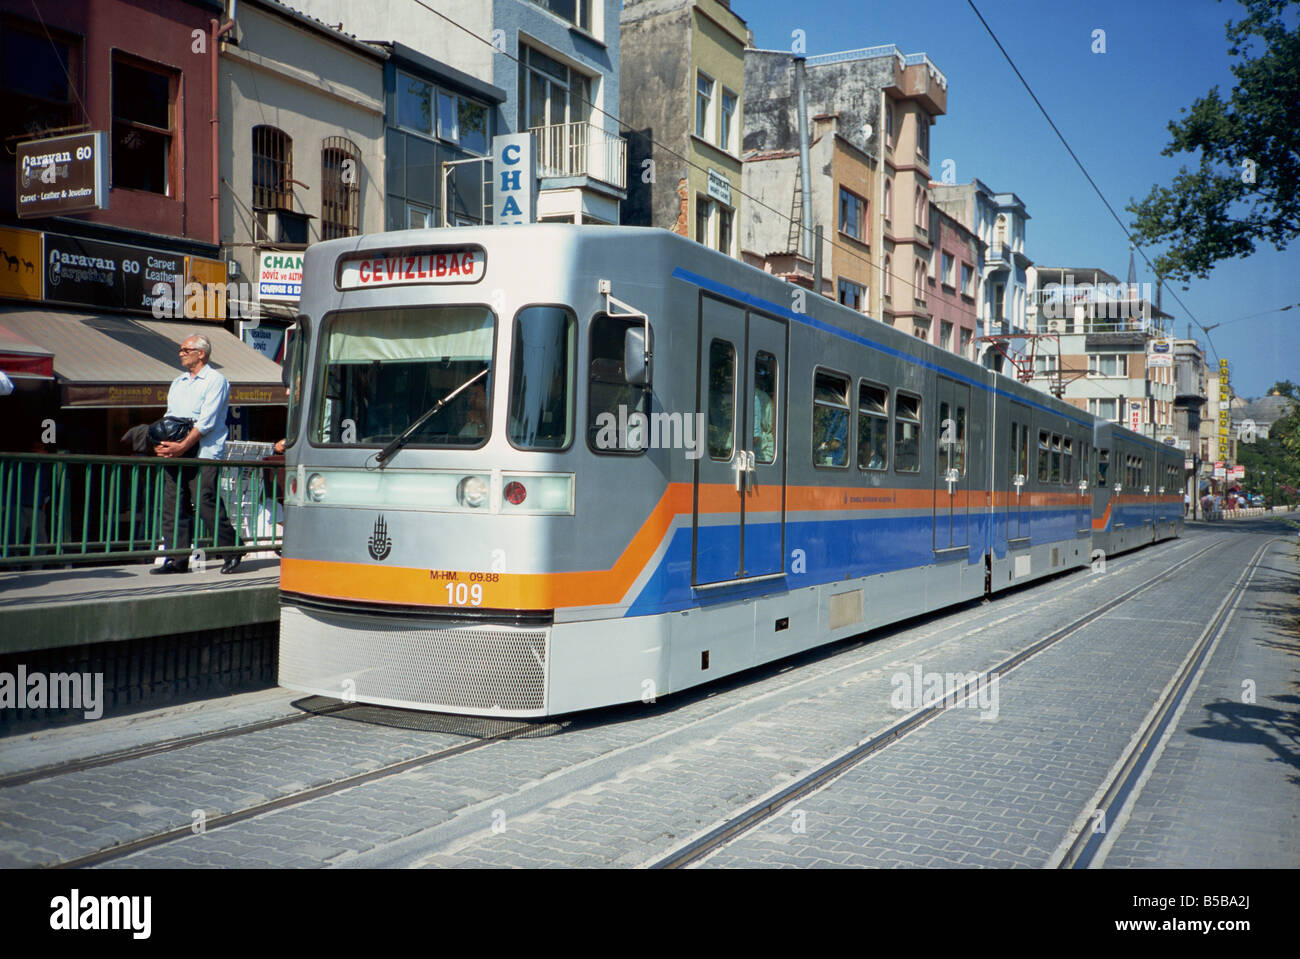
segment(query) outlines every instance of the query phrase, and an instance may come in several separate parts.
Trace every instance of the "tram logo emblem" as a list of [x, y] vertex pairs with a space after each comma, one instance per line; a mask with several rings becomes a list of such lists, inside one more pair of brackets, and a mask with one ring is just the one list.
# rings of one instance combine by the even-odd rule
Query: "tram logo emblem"
[[386, 525], [382, 514], [376, 521], [373, 532], [368, 541], [368, 550], [371, 557], [379, 562], [386, 559], [392, 549], [392, 540], [388, 535]]

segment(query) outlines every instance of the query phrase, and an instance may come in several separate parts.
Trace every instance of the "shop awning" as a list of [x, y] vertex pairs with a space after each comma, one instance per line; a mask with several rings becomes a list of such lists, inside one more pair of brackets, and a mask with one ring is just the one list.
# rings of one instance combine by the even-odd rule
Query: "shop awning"
[[25, 308], [0, 308], [0, 327], [41, 347], [52, 359], [53, 374], [61, 387], [65, 408], [165, 407], [170, 382], [183, 371], [178, 359], [178, 346], [189, 336], [201, 332], [213, 345], [211, 365], [230, 381], [230, 405], [280, 405], [287, 402], [280, 366], [220, 327], [194, 322], [139, 319], [127, 316], [78, 313]]
[[31, 379], [54, 380], [53, 353], [22, 336], [0, 323], [0, 370], [12, 379]]

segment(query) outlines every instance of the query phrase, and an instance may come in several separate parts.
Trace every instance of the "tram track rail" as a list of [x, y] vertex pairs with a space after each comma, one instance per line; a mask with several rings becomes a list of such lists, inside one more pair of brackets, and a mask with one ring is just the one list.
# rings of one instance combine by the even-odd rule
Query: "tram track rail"
[[[538, 723], [522, 722], [483, 738], [471, 740], [428, 753], [387, 764], [378, 768], [296, 791], [280, 797], [207, 819], [204, 823], [202, 833], [213, 831], [263, 815], [298, 805], [355, 787], [420, 768], [448, 758], [491, 746], [527, 733], [535, 733], [540, 727]], [[140, 852], [196, 835], [193, 825], [186, 825], [145, 836], [64, 861], [49, 864], [46, 868], [63, 869], [95, 867]]]
[[347, 708], [351, 704], [342, 702], [321, 709], [209, 731], [141, 745], [0, 775], [0, 789], [15, 787], [50, 778], [152, 756], [261, 731], [284, 727], [331, 714]]
[[777, 792], [761, 799], [672, 852], [648, 864], [651, 869], [683, 868], [698, 862], [754, 829], [792, 803], [826, 786], [886, 747], [894, 744], [973, 695], [996, 674], [999, 679], [1040, 653], [1095, 622], [1108, 613], [1172, 578], [1181, 570], [1221, 545], [1217, 539], [1168, 568], [1155, 577], [1109, 600], [1095, 609], [1052, 632], [978, 675], [936, 703], [921, 709], [819, 766]]

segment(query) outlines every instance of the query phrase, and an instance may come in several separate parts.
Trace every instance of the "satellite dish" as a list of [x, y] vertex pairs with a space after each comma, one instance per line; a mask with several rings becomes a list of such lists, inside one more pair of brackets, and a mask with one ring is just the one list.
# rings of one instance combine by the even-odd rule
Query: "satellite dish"
[[865, 124], [862, 130], [863, 139], [868, 142], [871, 140], [873, 133], [873, 126], [870, 124]]

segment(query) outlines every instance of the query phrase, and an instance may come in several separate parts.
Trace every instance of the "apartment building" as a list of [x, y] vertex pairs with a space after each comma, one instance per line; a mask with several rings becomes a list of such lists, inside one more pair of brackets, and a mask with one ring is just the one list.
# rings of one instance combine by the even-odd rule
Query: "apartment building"
[[659, 227], [684, 235], [730, 255], [739, 256], [739, 226], [749, 215], [742, 187], [741, 135], [743, 122], [744, 50], [750, 34], [744, 21], [732, 10], [729, 0], [625, 0], [621, 16], [621, 89], [638, 91], [622, 107], [623, 134], [628, 143], [628, 198], [623, 209], [623, 224]]
[[[763, 197], [764, 210], [750, 217], [743, 235], [746, 259], [776, 271], [776, 262], [797, 261], [799, 237], [819, 225], [823, 231], [823, 271], [816, 284], [820, 291], [857, 305], [877, 318], [929, 340], [933, 338], [934, 314], [927, 304], [934, 249], [931, 232], [930, 137], [933, 120], [946, 112], [947, 78], [924, 53], [904, 54], [893, 44], [810, 57], [804, 61], [810, 136], [829, 141], [818, 156], [829, 155], [829, 164], [813, 161], [808, 184], [798, 175], [799, 123], [794, 53], [752, 49], [745, 52], [745, 149], [747, 192]], [[811, 223], [802, 222], [803, 192], [811, 193]]]
[[1174, 409], [1175, 390], [1174, 345], [1170, 316], [1160, 310], [1137, 284], [1122, 283], [1106, 271], [1090, 267], [1031, 267], [1028, 277], [1032, 302], [1033, 332], [1039, 336], [1034, 347], [1031, 385], [1060, 396], [1074, 406], [1159, 440], [1176, 439]]
[[[296, 6], [324, 22], [371, 42], [402, 45], [401, 63], [395, 63], [388, 91], [397, 113], [386, 151], [403, 150], [405, 168], [417, 171], [414, 191], [409, 183], [388, 199], [388, 227], [477, 223], [491, 220], [491, 143], [496, 134], [530, 133], [537, 163], [538, 190], [535, 220], [575, 223], [618, 223], [626, 191], [626, 142], [619, 134], [620, 0], [424, 0], [372, 0], [361, 7], [351, 0], [295, 0]], [[449, 199], [442, 205], [444, 178]]]
[[52, 5], [0, 0], [0, 96], [5, 104], [0, 128], [10, 147], [0, 153], [0, 316], [5, 345], [0, 363], [17, 385], [0, 426], [0, 449], [119, 453], [119, 439], [129, 426], [161, 417], [170, 383], [180, 371], [177, 350], [186, 337], [199, 330], [213, 343], [212, 362], [230, 381], [230, 405], [241, 425], [253, 424], [283, 436], [284, 396], [279, 367], [233, 335], [225, 303], [207, 299], [177, 306], [174, 290], [192, 283], [224, 286], [228, 278], [219, 229], [219, 132], [230, 116], [219, 114], [214, 85], [219, 46], [212, 24], [224, 22], [224, 3], [159, 0], [144, 4], [119, 0], [74, 0]]

